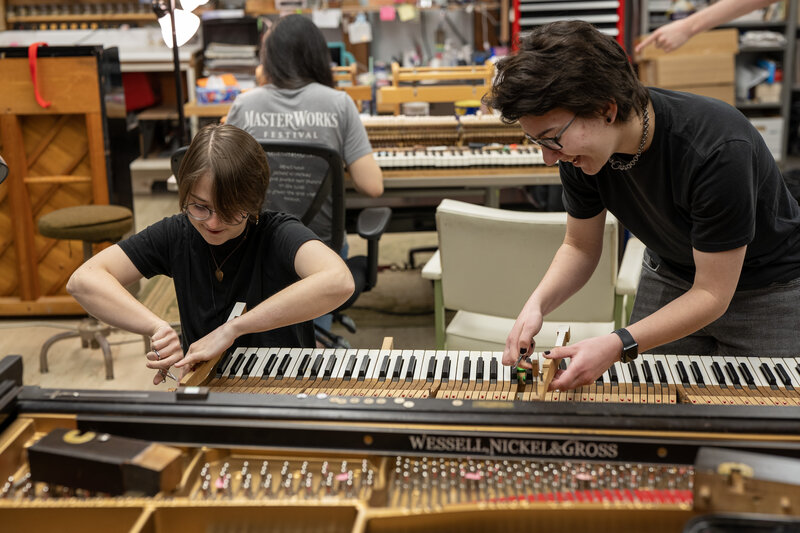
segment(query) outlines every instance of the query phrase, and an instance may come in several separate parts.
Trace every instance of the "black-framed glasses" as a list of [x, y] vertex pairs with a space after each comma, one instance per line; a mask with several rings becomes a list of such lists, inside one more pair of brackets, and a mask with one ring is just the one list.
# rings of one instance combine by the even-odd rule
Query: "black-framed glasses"
[[525, 134], [526, 139], [533, 144], [538, 145], [553, 151], [559, 151], [563, 149], [563, 147], [560, 142], [560, 139], [577, 117], [577, 113], [554, 137], [549, 137], [538, 139], [536, 139], [526, 133]]
[[[218, 212], [200, 204], [194, 203], [189, 203], [184, 207], [184, 211], [193, 219], [197, 221], [204, 221], [209, 219], [214, 214]], [[220, 217], [219, 218], [224, 224], [233, 226], [242, 224], [249, 217], [249, 213], [242, 212], [232, 220], [227, 219]]]

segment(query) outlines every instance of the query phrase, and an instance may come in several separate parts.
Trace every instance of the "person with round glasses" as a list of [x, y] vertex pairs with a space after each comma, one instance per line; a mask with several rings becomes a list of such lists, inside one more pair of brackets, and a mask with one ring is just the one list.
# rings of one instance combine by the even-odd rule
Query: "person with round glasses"
[[531, 353], [545, 316], [585, 285], [601, 257], [603, 226], [608, 211], [647, 246], [630, 326], [544, 353], [548, 358], [571, 358], [567, 370], [558, 372], [550, 388], [564, 390], [592, 383], [616, 361], [628, 362], [644, 351], [661, 354], [796, 356], [800, 348], [800, 206], [791, 195], [762, 136], [739, 110], [716, 99], [641, 85], [625, 51], [615, 40], [582, 21], [562, 21], [538, 27], [522, 40], [518, 52], [499, 61], [492, 90], [483, 100], [509, 123], [518, 122], [529, 141], [541, 146], [545, 164], [558, 164], [568, 218], [565, 238], [545, 275], [522, 308], [506, 340], [503, 362], [510, 365]]
[[[250, 134], [232, 125], [209, 125], [200, 130], [187, 150], [177, 175], [181, 213], [164, 219], [125, 240], [98, 253], [74, 272], [66, 288], [90, 314], [116, 327], [151, 337], [151, 351], [147, 353], [147, 367], [158, 370], [153, 383], [162, 383], [173, 365], [185, 372], [197, 363], [209, 360], [233, 346], [252, 347], [315, 347], [312, 319], [339, 307], [354, 291], [354, 280], [343, 260], [294, 216], [261, 209], [269, 178], [269, 167], [263, 150]], [[180, 316], [181, 336], [166, 322], [138, 301], [124, 287], [144, 278], [160, 274], [173, 278]], [[247, 312], [228, 322], [228, 317], [238, 301], [246, 303]]]

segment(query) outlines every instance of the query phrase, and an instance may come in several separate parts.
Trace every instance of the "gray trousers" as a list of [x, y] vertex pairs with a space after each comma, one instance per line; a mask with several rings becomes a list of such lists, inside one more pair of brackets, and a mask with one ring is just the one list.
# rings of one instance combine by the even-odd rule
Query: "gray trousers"
[[[646, 352], [660, 354], [739, 356], [750, 355], [765, 357], [792, 357], [800, 355], [800, 278], [784, 283], [775, 283], [763, 288], [736, 291], [728, 309], [722, 317], [685, 338], [657, 347]], [[653, 313], [689, 290], [691, 284], [674, 274], [662, 264], [656, 264], [645, 251], [640, 281], [631, 318], [631, 324]]]

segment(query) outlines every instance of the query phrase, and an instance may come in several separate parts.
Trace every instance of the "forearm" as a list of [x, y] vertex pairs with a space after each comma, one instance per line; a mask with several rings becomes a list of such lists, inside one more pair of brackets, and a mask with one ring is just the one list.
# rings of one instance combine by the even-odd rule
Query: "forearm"
[[67, 290], [89, 314], [110, 325], [124, 330], [144, 335], [151, 335], [162, 325], [166, 323], [130, 294], [115, 277], [108, 272], [101, 269], [93, 268], [89, 265], [84, 265], [73, 274], [68, 283]]
[[627, 328], [639, 345], [639, 351], [644, 352], [650, 349], [685, 337], [706, 326], [724, 314], [730, 302], [730, 298], [725, 296], [717, 296], [712, 292], [694, 286], [693, 288], [652, 314], [638, 321]]
[[222, 326], [229, 329], [229, 333], [234, 339], [246, 334], [267, 331], [314, 319], [339, 307], [353, 294], [354, 282], [348, 270], [344, 269], [332, 272], [324, 271], [313, 274], [285, 288], [234, 320]]
[[773, 3], [774, 0], [723, 0], [697, 12], [686, 19], [687, 23], [692, 35], [708, 30], [736, 18]]
[[581, 249], [568, 243], [564, 243], [560, 247], [544, 277], [530, 297], [527, 305], [537, 305], [543, 317], [554, 310], [579, 290], [590, 279], [599, 259], [598, 255]]

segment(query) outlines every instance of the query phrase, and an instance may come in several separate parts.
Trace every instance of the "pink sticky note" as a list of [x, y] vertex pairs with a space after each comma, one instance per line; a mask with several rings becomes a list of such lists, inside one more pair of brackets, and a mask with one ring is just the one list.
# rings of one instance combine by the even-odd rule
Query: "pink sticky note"
[[396, 14], [396, 9], [392, 6], [382, 6], [379, 13], [381, 21], [391, 21], [395, 20]]

